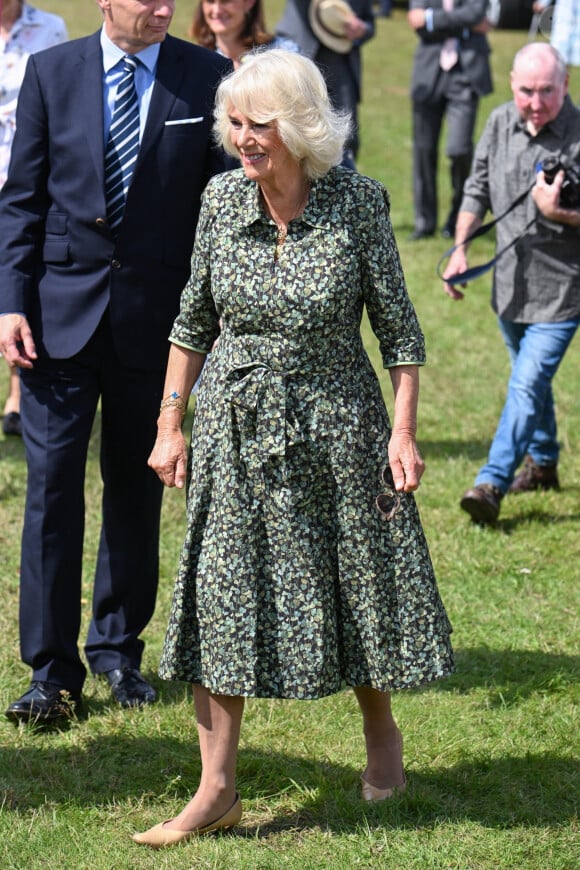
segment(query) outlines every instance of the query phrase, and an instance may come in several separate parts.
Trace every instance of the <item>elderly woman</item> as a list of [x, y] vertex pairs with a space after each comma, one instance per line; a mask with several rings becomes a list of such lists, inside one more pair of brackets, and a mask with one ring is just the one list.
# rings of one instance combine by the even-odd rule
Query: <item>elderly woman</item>
[[[188, 457], [181, 426], [187, 396], [222, 323], [221, 338], [204, 371], [196, 406], [189, 459], [188, 524], [160, 670], [161, 677], [193, 683], [203, 774], [196, 794], [179, 815], [133, 838], [155, 848], [239, 823], [242, 810], [236, 787], [236, 758], [245, 697], [316, 699], [352, 686], [362, 712], [367, 764], [362, 776], [362, 798], [384, 801], [405, 788], [401, 734], [391, 714], [390, 691], [429, 683], [453, 671], [449, 623], [440, 599], [413, 495], [425, 468], [415, 441], [419, 366], [424, 362], [424, 339], [407, 293], [390, 223], [388, 195], [380, 183], [338, 166], [349, 122], [330, 105], [323, 78], [314, 63], [300, 55], [274, 50], [253, 56], [219, 86], [215, 130], [226, 150], [239, 156], [243, 168], [215, 177], [206, 188], [188, 283], [174, 327], [158, 436], [149, 462], [166, 485], [184, 487]], [[359, 328], [365, 306], [395, 391], [392, 429], [377, 378], [363, 347]]]
[[[27, 61], [30, 54], [67, 40], [67, 30], [62, 18], [35, 8], [20, 0], [1, 0], [0, 5], [0, 189], [6, 180], [15, 128], [16, 105]], [[11, 369], [9, 395], [5, 402], [2, 426], [4, 435], [21, 435], [20, 404], [20, 383], [17, 369]]]

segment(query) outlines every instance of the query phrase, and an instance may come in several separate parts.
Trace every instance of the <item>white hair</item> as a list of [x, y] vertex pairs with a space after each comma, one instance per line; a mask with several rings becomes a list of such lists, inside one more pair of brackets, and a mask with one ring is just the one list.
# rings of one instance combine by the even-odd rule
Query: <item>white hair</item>
[[563, 82], [567, 74], [567, 68], [566, 63], [560, 52], [551, 45], [547, 43], [532, 42], [525, 45], [515, 55], [512, 66], [512, 72], [516, 72], [519, 65], [522, 61], [539, 59], [544, 60], [549, 57], [554, 61], [560, 80]]
[[231, 141], [230, 112], [235, 109], [256, 123], [276, 123], [281, 140], [295, 159], [301, 164], [306, 177], [313, 179], [324, 175], [333, 166], [341, 162], [345, 142], [351, 126], [349, 114], [332, 108], [324, 78], [315, 63], [300, 54], [280, 49], [262, 49], [246, 55], [240, 67], [224, 79], [219, 86], [216, 99], [214, 133], [219, 144], [230, 154], [239, 156]]

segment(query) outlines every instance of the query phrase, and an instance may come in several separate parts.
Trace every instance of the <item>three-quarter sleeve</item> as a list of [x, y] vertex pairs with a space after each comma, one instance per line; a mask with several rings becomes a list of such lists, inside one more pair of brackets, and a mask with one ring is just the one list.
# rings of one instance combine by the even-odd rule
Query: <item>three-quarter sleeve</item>
[[359, 190], [360, 201], [357, 213], [360, 218], [358, 235], [362, 259], [362, 276], [364, 301], [371, 326], [378, 339], [384, 368], [412, 363], [422, 366], [425, 362], [425, 342], [414, 307], [409, 297], [389, 215], [389, 196], [384, 187], [375, 181], [370, 188]]
[[182, 293], [179, 313], [173, 325], [169, 340], [173, 343], [201, 353], [209, 353], [219, 334], [219, 317], [211, 291], [211, 274], [212, 234], [215, 218], [211, 197], [207, 190], [203, 196], [192, 256], [190, 277]]

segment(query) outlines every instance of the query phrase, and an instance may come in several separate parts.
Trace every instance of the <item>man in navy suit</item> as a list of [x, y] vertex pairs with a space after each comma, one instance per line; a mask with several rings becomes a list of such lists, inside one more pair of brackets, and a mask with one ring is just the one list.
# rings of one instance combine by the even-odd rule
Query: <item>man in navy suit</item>
[[[100, 32], [31, 56], [21, 91], [11, 166], [0, 200], [0, 349], [9, 362], [20, 367], [22, 379], [22, 415], [28, 472], [28, 484], [22, 543], [20, 606], [21, 655], [32, 670], [31, 688], [5, 711], [13, 721], [55, 721], [71, 714], [80, 698], [87, 670], [78, 650], [84, 522], [84, 475], [90, 436], [99, 401], [101, 410], [102, 525], [94, 583], [92, 618], [84, 652], [91, 672], [105, 675], [121, 706], [135, 706], [155, 701], [155, 692], [139, 671], [144, 643], [139, 637], [153, 614], [158, 580], [158, 544], [162, 486], [146, 462], [154, 441], [168, 348], [167, 338], [188, 276], [200, 195], [209, 177], [223, 168], [222, 156], [211, 143], [214, 91], [230, 63], [217, 54], [166, 35], [176, 6], [173, 0], [96, 0], [105, 18]], [[137, 58], [135, 81], [139, 110], [138, 155], [126, 199], [122, 223], [114, 231], [108, 224], [105, 197], [105, 150], [125, 55]]]
[[[492, 84], [489, 60], [490, 50], [486, 35], [491, 26], [486, 14], [489, 0], [409, 0], [408, 22], [419, 38], [414, 59], [411, 86], [413, 106], [413, 168], [414, 230], [411, 241], [434, 235], [437, 222], [437, 172], [439, 140], [443, 119], [448, 118], [447, 155], [450, 160], [452, 203], [441, 233], [447, 238], [453, 238], [456, 219], [462, 197], [464, 183], [469, 174], [473, 155], [473, 134], [480, 97], [491, 92]], [[441, 50], [445, 48], [445, 60]]]

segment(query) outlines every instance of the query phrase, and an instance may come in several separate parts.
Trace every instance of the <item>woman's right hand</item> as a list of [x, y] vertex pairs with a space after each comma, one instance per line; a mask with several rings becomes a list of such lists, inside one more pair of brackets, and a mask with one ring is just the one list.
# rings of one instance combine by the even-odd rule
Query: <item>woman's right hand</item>
[[[187, 445], [180, 428], [162, 421], [159, 425], [158, 434], [154, 447], [148, 460], [148, 464], [157, 474], [165, 486], [183, 488], [186, 480], [187, 456]], [[174, 416], [172, 413], [166, 416]], [[181, 414], [178, 418], [181, 422]]]
[[27, 319], [23, 315], [15, 314], [2, 314], [0, 318], [0, 351], [8, 363], [12, 367], [16, 366], [29, 369], [33, 367], [33, 364], [37, 357], [35, 345]]

